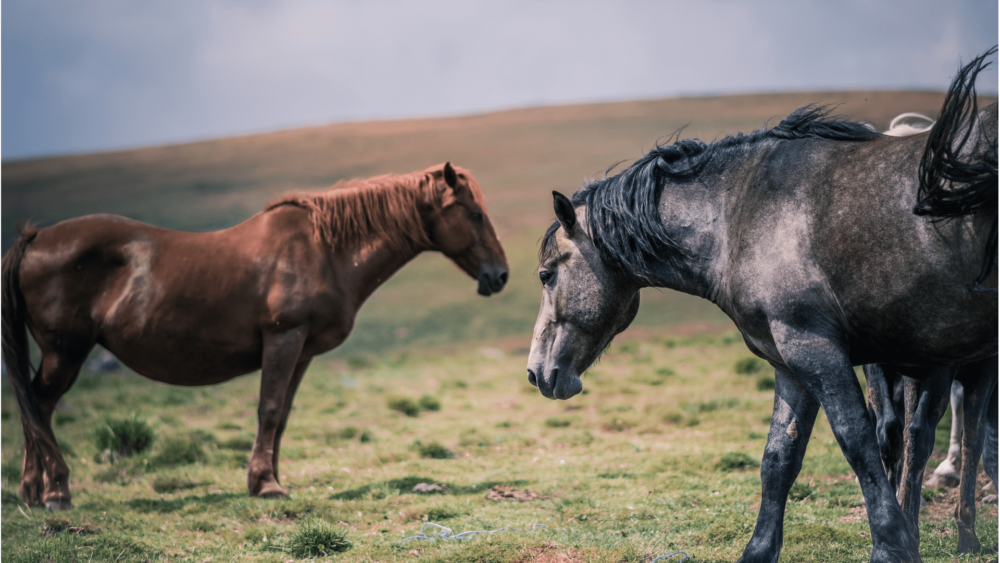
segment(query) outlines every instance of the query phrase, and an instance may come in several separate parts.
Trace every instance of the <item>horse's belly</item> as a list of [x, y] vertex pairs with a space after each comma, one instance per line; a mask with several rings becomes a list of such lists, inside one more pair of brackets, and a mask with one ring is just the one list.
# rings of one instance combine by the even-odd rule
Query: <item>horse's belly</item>
[[169, 338], [151, 338], [138, 341], [129, 341], [124, 339], [108, 341], [106, 345], [124, 364], [137, 373], [154, 380], [177, 385], [195, 386], [216, 384], [251, 372], [260, 368], [262, 351], [258, 348], [250, 347], [242, 349], [210, 342], [179, 341]]
[[932, 311], [925, 307], [913, 306], [909, 313], [900, 312], [882, 316], [863, 325], [855, 324], [859, 328], [851, 337], [851, 352], [853, 363], [892, 363], [902, 365], [954, 365], [982, 359], [998, 353], [997, 307], [995, 298], [992, 305], [985, 305], [977, 310], [962, 310]]

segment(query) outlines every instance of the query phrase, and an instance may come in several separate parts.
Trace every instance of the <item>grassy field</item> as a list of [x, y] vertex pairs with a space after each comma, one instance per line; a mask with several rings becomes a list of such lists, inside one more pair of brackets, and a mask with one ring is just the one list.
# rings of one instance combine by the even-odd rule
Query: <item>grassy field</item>
[[[648, 561], [655, 555], [683, 549], [696, 561], [734, 561], [752, 532], [761, 491], [757, 465], [766, 439], [772, 403], [771, 377], [732, 331], [685, 335], [681, 329], [619, 340], [584, 380], [586, 393], [568, 402], [546, 401], [524, 378], [525, 342], [391, 353], [376, 361], [360, 356], [321, 359], [312, 365], [300, 390], [283, 443], [281, 475], [292, 496], [283, 501], [247, 497], [244, 466], [255, 429], [258, 374], [201, 390], [167, 387], [127, 373], [84, 374], [56, 413], [57, 435], [68, 451], [75, 511], [55, 514], [17, 504], [22, 441], [15, 408], [6, 386], [2, 400], [3, 561], [289, 561], [302, 546], [335, 545], [340, 531], [354, 547], [333, 556], [336, 561], [554, 561]], [[821, 414], [788, 509], [782, 561], [866, 561], [871, 545], [859, 488]], [[989, 561], [996, 553], [955, 558], [956, 530], [951, 515], [955, 493], [933, 490], [922, 517], [922, 553], [925, 561]], [[146, 420], [158, 436], [144, 452], [112, 461], [100, 455], [97, 433], [111, 418]], [[514, 526], [534, 533], [503, 532], [470, 540], [402, 541], [430, 520], [460, 532]], [[997, 505], [980, 505], [978, 534], [988, 546], [997, 538]], [[488, 500], [494, 486], [535, 493], [530, 501]], [[417, 483], [442, 484], [447, 491], [421, 494], [412, 491]]]

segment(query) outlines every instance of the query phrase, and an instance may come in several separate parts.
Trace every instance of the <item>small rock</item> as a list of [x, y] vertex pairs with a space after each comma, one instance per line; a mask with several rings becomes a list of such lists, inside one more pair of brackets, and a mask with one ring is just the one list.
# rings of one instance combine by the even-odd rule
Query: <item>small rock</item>
[[499, 486], [495, 486], [487, 494], [485, 498], [494, 501], [508, 500], [517, 501], [529, 501], [537, 499], [551, 498], [550, 497], [541, 495], [529, 490], [517, 490], [509, 488], [503, 488]]
[[88, 367], [91, 371], [96, 372], [104, 373], [118, 371], [121, 367], [121, 365], [117, 359], [109, 352], [105, 350], [95, 359], [88, 362]]
[[434, 483], [419, 483], [413, 487], [412, 491], [418, 493], [447, 492], [448, 488], [443, 485]]
[[485, 358], [495, 360], [501, 360], [505, 358], [505, 353], [501, 350], [496, 348], [488, 347], [483, 347], [478, 349], [479, 354]]
[[116, 462], [119, 458], [118, 454], [110, 450], [111, 449], [107, 449], [101, 452], [100, 452], [94, 456], [94, 462], [104, 464], [112, 464]]

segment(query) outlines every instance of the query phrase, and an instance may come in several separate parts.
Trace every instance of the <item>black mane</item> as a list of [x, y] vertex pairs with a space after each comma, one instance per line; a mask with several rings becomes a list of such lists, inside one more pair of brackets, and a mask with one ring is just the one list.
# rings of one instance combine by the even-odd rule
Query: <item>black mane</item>
[[[830, 110], [824, 106], [809, 105], [798, 109], [771, 129], [764, 128], [748, 134], [738, 133], [710, 143], [695, 139], [680, 140], [668, 145], [658, 145], [637, 161], [618, 174], [587, 183], [571, 197], [574, 207], [587, 206], [587, 222], [591, 237], [606, 263], [626, 271], [646, 282], [650, 282], [650, 264], [669, 260], [683, 252], [670, 238], [661, 223], [658, 208], [661, 193], [666, 181], [682, 181], [696, 179], [715, 157], [727, 149], [768, 140], [791, 140], [813, 138], [846, 141], [869, 141], [882, 136], [866, 124], [829, 118]], [[542, 240], [540, 256], [544, 255], [552, 242], [559, 223], [550, 226]]]

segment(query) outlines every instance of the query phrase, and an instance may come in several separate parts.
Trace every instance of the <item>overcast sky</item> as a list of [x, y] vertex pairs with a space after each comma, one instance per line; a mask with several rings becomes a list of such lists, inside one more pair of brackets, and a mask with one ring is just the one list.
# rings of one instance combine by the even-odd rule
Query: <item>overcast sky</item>
[[[907, 0], [613, 1], [559, 0], [501, 1], [414, 1], [124, 0], [4, 0], [2, 7], [2, 153], [3, 159], [161, 144], [341, 121], [463, 114], [532, 105], [742, 92], [847, 89], [944, 89], [960, 64], [997, 43], [998, 0]], [[980, 81], [981, 92], [997, 92], [996, 71]]]

